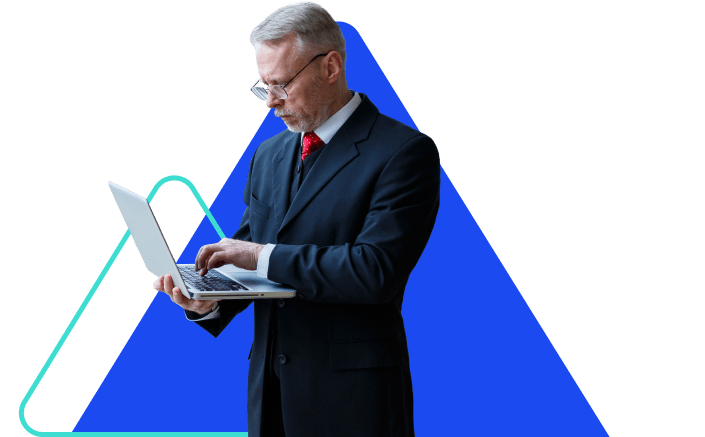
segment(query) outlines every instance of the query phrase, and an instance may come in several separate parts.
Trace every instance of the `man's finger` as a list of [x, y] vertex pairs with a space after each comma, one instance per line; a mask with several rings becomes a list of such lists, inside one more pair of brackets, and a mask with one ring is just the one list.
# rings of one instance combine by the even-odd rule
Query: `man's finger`
[[165, 292], [174, 302], [173, 293], [173, 287], [174, 289], [173, 282], [171, 276], [167, 274], [167, 275], [164, 276], [164, 284], [163, 284]]
[[205, 245], [201, 247], [195, 261], [195, 270], [199, 270], [203, 268], [206, 264], [209, 257], [211, 253], [217, 250], [216, 245], [214, 244], [208, 244], [210, 245]]
[[178, 305], [182, 306], [185, 302], [186, 299], [181, 292], [179, 288], [180, 287], [176, 287], [172, 288], [172, 300]]
[[200, 270], [200, 275], [202, 276], [206, 275], [208, 271], [211, 267], [209, 267], [210, 260], [216, 255], [220, 253], [222, 253], [222, 251], [215, 251], [217, 252], [213, 252], [207, 253], [207, 256], [204, 256], [199, 265], [197, 271]]
[[205, 263], [202, 263], [202, 266], [198, 266], [200, 267], [195, 270], [199, 271], [199, 274], [202, 276], [206, 275], [208, 271], [207, 265], [208, 261], [206, 259]]
[[198, 271], [199, 269], [199, 259], [203, 250], [203, 247], [206, 247], [204, 246], [202, 246], [199, 250], [196, 256], [194, 263], [195, 270]]
[[163, 276], [160, 276], [154, 281], [153, 286], [156, 290], [160, 291], [164, 291], [163, 286]]
[[228, 258], [226, 251], [220, 251], [213, 254], [208, 260], [206, 265], [206, 269], [209, 270], [222, 266], [231, 262]]

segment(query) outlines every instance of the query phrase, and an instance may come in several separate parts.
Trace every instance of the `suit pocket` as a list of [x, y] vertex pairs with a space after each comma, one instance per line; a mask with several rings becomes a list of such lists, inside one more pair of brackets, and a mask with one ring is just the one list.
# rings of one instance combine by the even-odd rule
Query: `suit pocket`
[[249, 208], [256, 213], [265, 218], [269, 218], [270, 207], [266, 205], [258, 200], [253, 196], [251, 196]]
[[329, 342], [329, 348], [330, 364], [332, 368], [337, 370], [388, 367], [397, 366], [401, 364], [401, 352], [398, 343], [391, 341], [349, 341], [345, 342]]

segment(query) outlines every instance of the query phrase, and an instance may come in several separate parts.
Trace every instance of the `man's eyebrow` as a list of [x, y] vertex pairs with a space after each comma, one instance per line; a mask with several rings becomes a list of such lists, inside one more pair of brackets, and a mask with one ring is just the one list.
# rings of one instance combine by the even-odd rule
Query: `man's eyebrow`
[[277, 78], [272, 78], [270, 79], [272, 80], [268, 81], [264, 78], [261, 77], [260, 79], [265, 85], [269, 85], [274, 84], [274, 85], [279, 84], [282, 82]]

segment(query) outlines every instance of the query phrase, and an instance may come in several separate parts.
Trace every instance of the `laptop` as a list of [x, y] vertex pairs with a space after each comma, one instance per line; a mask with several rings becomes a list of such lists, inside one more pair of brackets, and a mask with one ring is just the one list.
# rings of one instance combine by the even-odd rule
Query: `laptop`
[[176, 287], [180, 289], [185, 296], [191, 299], [207, 300], [224, 299], [255, 299], [288, 298], [296, 296], [296, 290], [257, 276], [256, 271], [249, 271], [230, 265], [210, 270], [204, 277], [194, 270], [194, 264], [176, 264], [149, 204], [146, 199], [110, 181], [109, 186], [147, 269], [152, 273], [158, 276], [170, 274]]

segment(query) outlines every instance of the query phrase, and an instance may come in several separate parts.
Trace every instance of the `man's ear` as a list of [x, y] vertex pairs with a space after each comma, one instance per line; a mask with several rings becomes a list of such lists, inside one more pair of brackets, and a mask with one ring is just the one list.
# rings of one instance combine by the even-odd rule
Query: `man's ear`
[[322, 75], [326, 82], [330, 84], [334, 83], [339, 79], [342, 74], [343, 70], [343, 61], [341, 55], [336, 51], [332, 51], [324, 58]]

